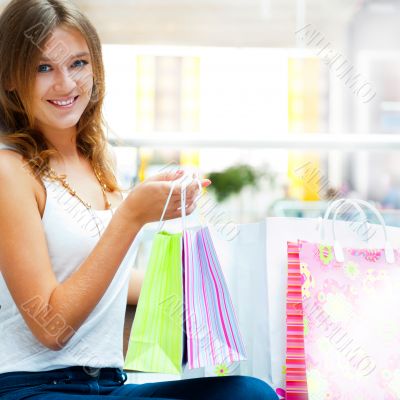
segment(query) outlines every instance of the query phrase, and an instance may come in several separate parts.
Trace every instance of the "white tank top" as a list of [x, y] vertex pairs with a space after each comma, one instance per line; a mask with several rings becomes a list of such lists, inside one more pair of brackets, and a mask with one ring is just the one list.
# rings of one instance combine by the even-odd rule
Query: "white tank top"
[[[26, 324], [13, 300], [1, 274], [0, 280], [0, 373], [19, 371], [43, 371], [71, 366], [110, 367], [123, 368], [123, 331], [130, 272], [135, 260], [142, 230], [140, 231], [131, 245], [106, 292], [92, 312], [63, 349], [56, 351], [49, 350], [35, 338]], [[51, 181], [44, 178], [43, 182], [46, 188], [47, 195], [42, 221], [52, 267], [58, 281], [63, 282], [82, 264], [99, 240], [99, 236], [96, 221], [101, 234], [111, 219], [111, 210], [92, 210], [92, 215], [81, 202], [69, 194], [58, 181]], [[1, 144], [0, 148], [8, 148]]]

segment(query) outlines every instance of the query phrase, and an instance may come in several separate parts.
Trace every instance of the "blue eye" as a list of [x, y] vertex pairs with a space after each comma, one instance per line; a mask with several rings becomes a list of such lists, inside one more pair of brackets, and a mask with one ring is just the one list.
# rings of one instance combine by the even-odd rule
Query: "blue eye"
[[51, 67], [47, 64], [42, 64], [38, 66], [38, 72], [47, 72], [49, 71], [45, 68], [49, 68]]
[[76, 60], [73, 64], [73, 66], [78, 67], [83, 67], [89, 63], [85, 60]]
[[[88, 61], [84, 60], [76, 60], [72, 65], [72, 67], [77, 68], [82, 68], [88, 64]], [[38, 72], [40, 73], [49, 72], [51, 67], [49, 64], [40, 64], [38, 67]]]

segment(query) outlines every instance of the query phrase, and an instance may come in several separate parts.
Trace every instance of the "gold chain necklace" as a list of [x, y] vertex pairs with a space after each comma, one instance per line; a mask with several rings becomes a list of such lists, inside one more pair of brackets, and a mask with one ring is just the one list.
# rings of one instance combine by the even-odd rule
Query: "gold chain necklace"
[[[93, 209], [91, 204], [82, 199], [70, 185], [66, 179], [66, 174], [60, 175], [57, 174], [54, 169], [48, 166], [46, 170], [46, 176], [52, 181], [56, 180], [60, 182], [65, 189], [73, 196], [77, 198], [87, 209], [91, 214], [93, 218]], [[100, 185], [102, 192], [106, 210], [111, 210], [113, 215], [112, 207], [111, 209], [111, 204], [108, 200], [105, 192], [107, 189], [107, 185], [102, 183], [100, 176], [102, 174], [98, 174], [95, 168], [93, 168], [96, 177]], [[99, 235], [100, 237], [100, 230], [96, 220], [95, 221]]]

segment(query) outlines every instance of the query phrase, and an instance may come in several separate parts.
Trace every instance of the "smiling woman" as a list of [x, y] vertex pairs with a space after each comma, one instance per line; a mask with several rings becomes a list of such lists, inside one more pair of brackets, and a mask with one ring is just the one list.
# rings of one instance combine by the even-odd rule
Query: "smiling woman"
[[[1, 129], [7, 134], [1, 138], [5, 144], [14, 145], [25, 158], [31, 160], [30, 166], [35, 172], [48, 165], [49, 158], [57, 154], [56, 135], [63, 130], [67, 136], [76, 135], [76, 147], [82, 155], [102, 171], [103, 181], [111, 191], [120, 189], [110, 166], [105, 137], [102, 128], [103, 124], [101, 112], [104, 95], [104, 71], [100, 41], [94, 27], [80, 12], [65, 1], [54, 2], [48, 1], [26, 1], [25, 10], [18, 9], [10, 4], [3, 13], [4, 27], [0, 44], [0, 54], [8, 54], [1, 62], [0, 118]], [[35, 137], [35, 147], [30, 137]], [[94, 140], [98, 146], [93, 146]]]
[[[277, 397], [265, 382], [249, 377], [206, 378], [140, 385], [124, 384], [122, 336], [131, 269], [136, 254], [139, 232], [146, 223], [158, 221], [162, 212], [166, 220], [181, 216], [180, 204], [181, 184], [172, 185], [170, 181], [180, 178], [179, 174], [165, 173], [149, 178], [129, 191], [122, 199], [103, 129], [101, 116], [104, 93], [104, 75], [100, 41], [94, 28], [83, 14], [67, 0], [12, 0], [0, 16], [0, 120], [2, 131], [0, 138], [7, 149], [0, 149], [0, 272], [0, 397], [5, 400], [36, 399], [72, 400], [78, 398], [142, 399], [149, 398], [192, 399], [272, 399]], [[186, 186], [187, 216], [193, 212], [199, 191], [197, 182]], [[96, 226], [94, 233], [89, 229], [93, 221]], [[203, 180], [201, 185], [206, 186], [211, 182]], [[167, 198], [170, 204], [164, 209]]]
[[[53, 127], [58, 126], [60, 130], [73, 129], [89, 104], [93, 86], [93, 74], [88, 47], [83, 36], [75, 30], [61, 27], [57, 27], [52, 33], [51, 37], [45, 44], [43, 54], [41, 58], [35, 82], [34, 95], [34, 107], [33, 111], [36, 121], [36, 127], [49, 137], [60, 135]], [[64, 57], [59, 57], [59, 53], [54, 53], [54, 46], [58, 43], [68, 43], [68, 54]]]

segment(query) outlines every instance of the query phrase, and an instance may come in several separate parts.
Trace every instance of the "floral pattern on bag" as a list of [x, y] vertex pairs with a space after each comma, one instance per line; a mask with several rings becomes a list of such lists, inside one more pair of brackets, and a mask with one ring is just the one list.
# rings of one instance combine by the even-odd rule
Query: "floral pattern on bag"
[[[387, 264], [384, 250], [356, 249], [343, 249], [345, 262], [340, 263], [330, 256], [331, 247], [302, 242], [299, 253], [303, 282], [304, 341], [308, 392], [309, 400], [337, 399], [342, 400], [400, 400], [400, 394], [400, 290], [400, 264]], [[399, 252], [395, 251], [395, 259], [399, 261]]]

